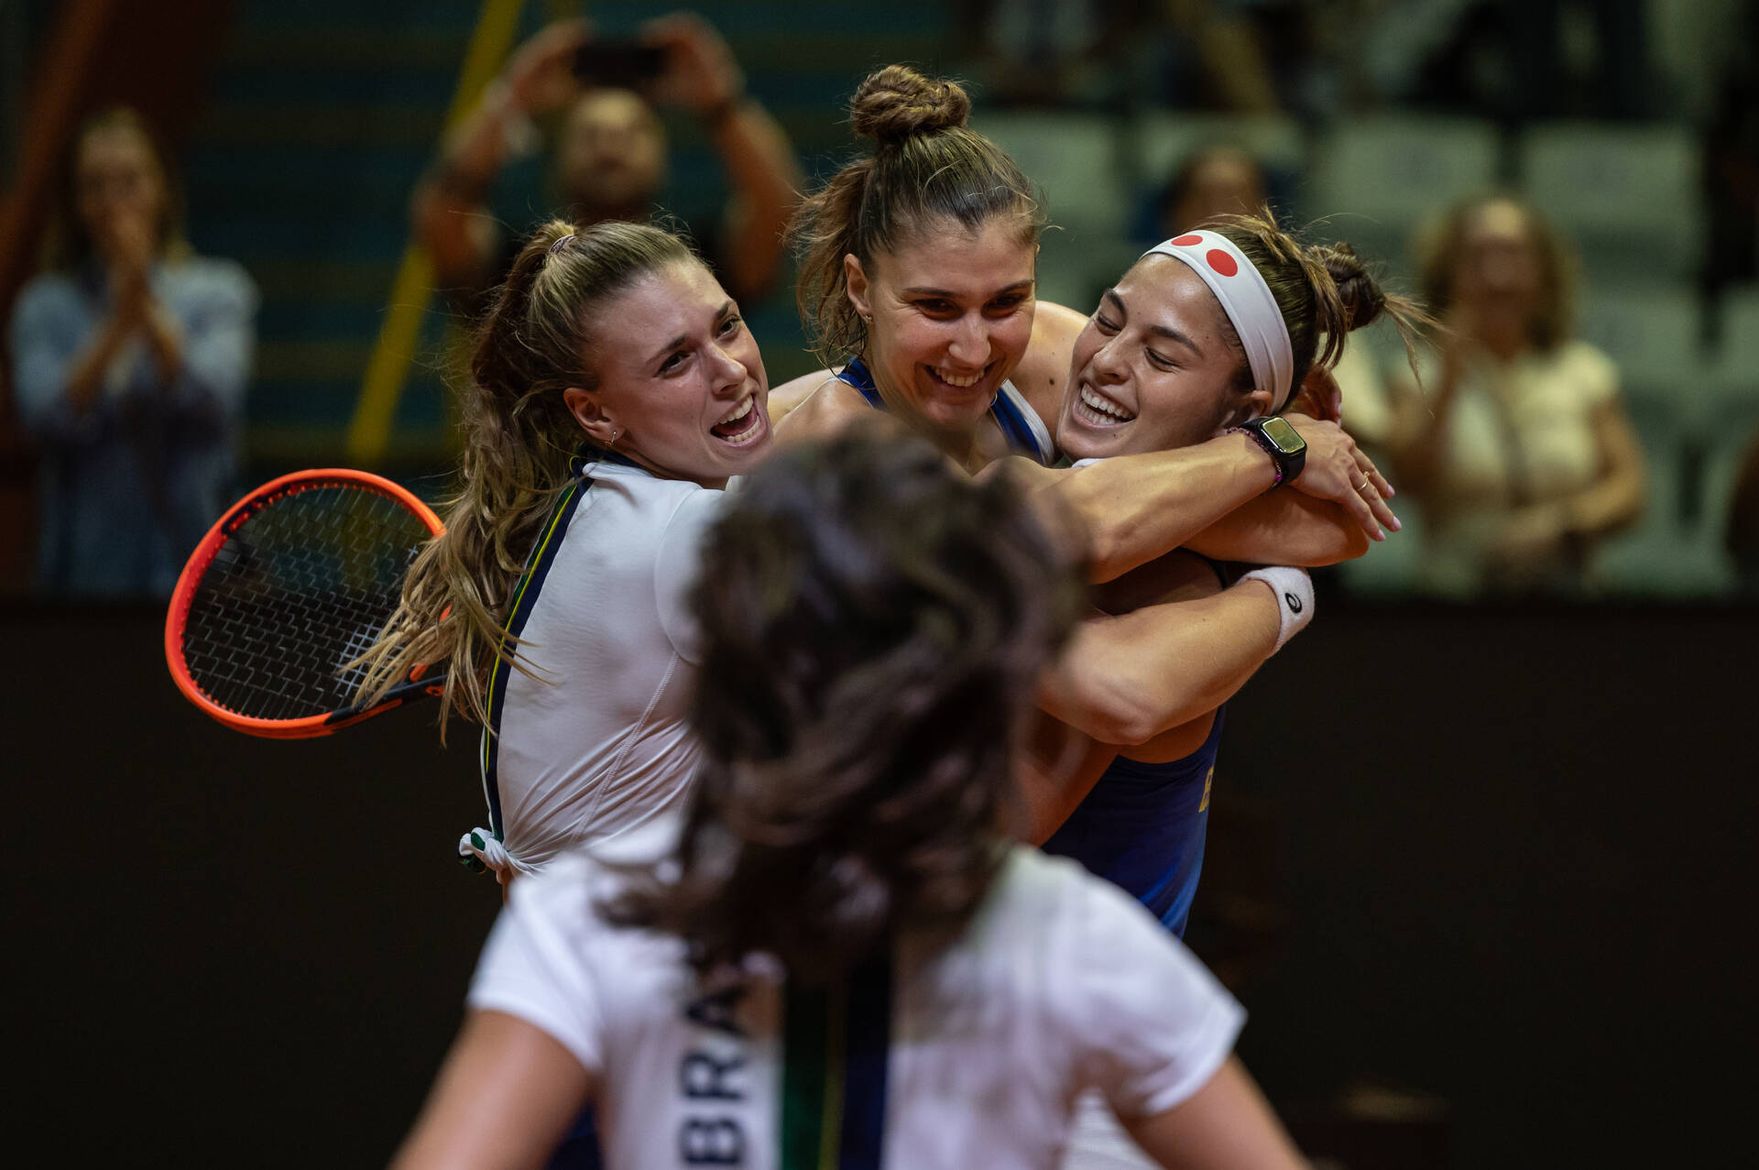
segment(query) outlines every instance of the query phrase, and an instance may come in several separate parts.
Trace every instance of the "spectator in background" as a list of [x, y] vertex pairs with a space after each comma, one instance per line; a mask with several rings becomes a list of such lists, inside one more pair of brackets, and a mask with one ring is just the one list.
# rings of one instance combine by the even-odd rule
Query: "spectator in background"
[[778, 124], [745, 92], [743, 75], [726, 43], [712, 27], [694, 16], [677, 14], [646, 23], [638, 41], [663, 51], [658, 74], [635, 90], [602, 86], [575, 74], [575, 55], [593, 39], [585, 21], [559, 22], [544, 29], [515, 52], [502, 75], [445, 143], [441, 160], [416, 188], [412, 209], [414, 232], [433, 257], [438, 285], [473, 308], [506, 275], [520, 240], [503, 238], [486, 203], [500, 171], [513, 156], [533, 150], [537, 135], [529, 119], [560, 113], [551, 159], [559, 215], [584, 226], [609, 220], [648, 221], [667, 172], [667, 141], [655, 104], [682, 107], [698, 119], [726, 168], [734, 191], [721, 223], [693, 231], [698, 248], [735, 299], [756, 299], [773, 288], [783, 257], [782, 234], [797, 202], [801, 176], [790, 142]]
[[255, 285], [235, 262], [196, 257], [184, 237], [179, 194], [150, 131], [137, 112], [117, 107], [87, 120], [72, 144], [60, 221], [50, 246], [50, 269], [23, 288], [11, 320], [13, 382], [21, 420], [42, 446], [39, 530], [39, 586], [57, 596], [169, 596], [185, 558], [226, 503], [236, 469], [235, 450], [254, 343]]
[[1222, 215], [1256, 215], [1268, 200], [1268, 180], [1264, 168], [1247, 149], [1225, 143], [1215, 143], [1194, 149], [1183, 158], [1167, 182], [1158, 201], [1154, 240], [1165, 239], [1204, 225]]
[[1419, 498], [1427, 520], [1423, 583], [1440, 592], [1463, 596], [1484, 592], [1569, 592], [1581, 588], [1589, 554], [1598, 540], [1635, 520], [1641, 512], [1645, 477], [1641, 449], [1620, 400], [1617, 370], [1604, 352], [1570, 336], [1571, 260], [1562, 241], [1537, 210], [1510, 196], [1492, 196], [1456, 205], [1420, 250], [1424, 299], [1446, 327], [1428, 358], [1422, 395], [1407, 381], [1398, 396], [1391, 445], [1400, 485]]

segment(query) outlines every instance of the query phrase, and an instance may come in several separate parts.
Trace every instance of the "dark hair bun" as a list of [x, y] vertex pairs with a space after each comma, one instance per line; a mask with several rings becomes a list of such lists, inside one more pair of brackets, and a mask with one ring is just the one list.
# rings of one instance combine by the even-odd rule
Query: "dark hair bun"
[[970, 110], [970, 99], [962, 87], [954, 81], [928, 78], [909, 66], [889, 65], [871, 74], [861, 84], [851, 102], [851, 120], [856, 135], [876, 139], [882, 146], [898, 144], [913, 136], [966, 125]]
[[1378, 319], [1386, 303], [1386, 296], [1362, 260], [1348, 243], [1339, 242], [1331, 245], [1316, 245], [1310, 252], [1325, 268], [1335, 282], [1346, 316], [1346, 332], [1367, 326]]

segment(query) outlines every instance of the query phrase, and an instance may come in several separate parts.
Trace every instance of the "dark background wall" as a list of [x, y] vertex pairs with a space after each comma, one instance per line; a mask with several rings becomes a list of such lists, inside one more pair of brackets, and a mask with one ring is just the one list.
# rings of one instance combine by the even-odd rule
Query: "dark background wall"
[[[1389, 1084], [1445, 1103], [1448, 1163], [1461, 1167], [1685, 1165], [1736, 1136], [1757, 1045], [1750, 899], [1756, 872], [1751, 657], [1759, 645], [1759, 614], [1729, 610], [1468, 610], [1331, 606], [1231, 707], [1215, 807], [1256, 810], [1250, 852], [1219, 819], [1202, 904], [1225, 908], [1242, 885], [1262, 891], [1274, 908], [1238, 984], [1252, 1014], [1241, 1052], [1280, 1105], [1296, 1114], [1356, 1083]], [[381, 1165], [412, 1117], [457, 1022], [464, 985], [499, 899], [493, 883], [452, 863], [453, 841], [483, 816], [467, 729], [442, 753], [426, 718], [406, 710], [319, 742], [264, 743], [222, 731], [182, 702], [163, 673], [157, 612], [10, 608], [0, 626], [18, 664], [7, 686], [10, 1040], [14, 1117], [66, 1162]], [[1199, 922], [1192, 941], [1218, 965], [1226, 935]]]

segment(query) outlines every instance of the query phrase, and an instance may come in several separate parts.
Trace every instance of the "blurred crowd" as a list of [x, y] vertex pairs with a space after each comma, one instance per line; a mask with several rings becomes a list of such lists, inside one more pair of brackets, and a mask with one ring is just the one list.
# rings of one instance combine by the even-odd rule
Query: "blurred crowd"
[[[1046, 193], [1054, 231], [1040, 256], [1040, 297], [1086, 310], [1144, 246], [1219, 215], [1268, 205], [1315, 237], [1346, 241], [1419, 298], [1438, 324], [1414, 353], [1387, 329], [1354, 340], [1339, 372], [1345, 425], [1395, 473], [1406, 533], [1340, 575], [1348, 590], [1447, 597], [1716, 595], [1759, 591], [1759, 97], [1754, 81], [1759, 6], [1749, 2], [1510, 0], [1187, 0], [1001, 4], [966, 0], [944, 28], [946, 62], [976, 81], [976, 126], [1009, 150]], [[50, 596], [164, 596], [198, 536], [259, 469], [248, 464], [256, 285], [240, 264], [200, 254], [201, 224], [185, 225], [179, 163], [143, 116], [123, 106], [92, 112], [66, 143], [55, 223], [37, 248], [38, 272], [8, 305], [8, 414], [35, 473], [35, 584]], [[712, 163], [719, 206], [667, 222], [685, 228], [741, 302], [786, 311], [793, 281], [783, 236], [808, 178], [795, 143], [812, 117], [833, 123], [843, 92], [780, 117], [752, 95], [734, 29], [685, 14], [647, 23], [627, 42], [572, 21], [548, 26], [516, 47], [410, 178], [410, 228], [454, 317], [477, 313], [532, 224], [558, 212], [582, 223], [654, 216], [679, 149], [669, 128], [683, 120]], [[528, 221], [508, 217], [510, 183]]]

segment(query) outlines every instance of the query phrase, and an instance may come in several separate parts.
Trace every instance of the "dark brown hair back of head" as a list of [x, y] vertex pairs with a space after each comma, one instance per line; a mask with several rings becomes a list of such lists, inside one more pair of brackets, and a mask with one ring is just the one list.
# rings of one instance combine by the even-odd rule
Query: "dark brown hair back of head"
[[866, 328], [847, 300], [843, 258], [851, 254], [869, 266], [875, 254], [896, 248], [913, 232], [946, 220], [976, 232], [997, 216], [1016, 220], [1022, 243], [1035, 243], [1045, 225], [1041, 202], [1029, 180], [999, 146], [966, 127], [971, 100], [957, 82], [928, 78], [908, 66], [890, 65], [865, 78], [851, 102], [851, 123], [857, 135], [875, 141], [874, 153], [846, 165], [802, 205], [789, 232], [800, 256], [796, 303], [821, 358], [832, 365], [864, 349]]

